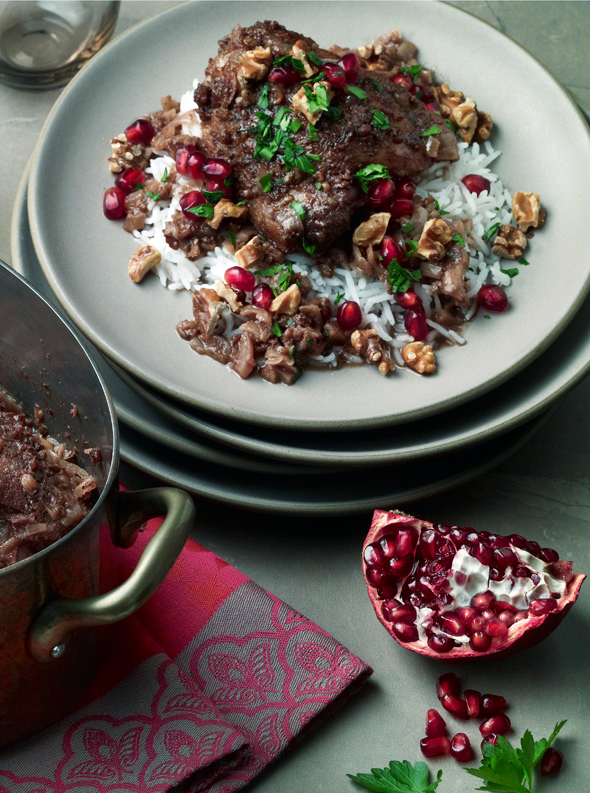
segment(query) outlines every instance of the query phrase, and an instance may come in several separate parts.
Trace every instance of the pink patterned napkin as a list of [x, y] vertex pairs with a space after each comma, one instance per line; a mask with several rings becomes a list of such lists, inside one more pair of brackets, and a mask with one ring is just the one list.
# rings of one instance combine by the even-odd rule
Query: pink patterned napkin
[[[183, 781], [182, 790], [227, 793], [240, 789], [346, 700], [373, 671], [320, 628], [209, 551], [190, 540], [158, 593], [135, 615], [117, 626], [116, 649], [82, 703], [65, 719], [0, 754], [0, 793], [155, 793], [169, 790]], [[122, 554], [124, 575], [128, 575], [161, 519], [151, 521], [133, 546]]]

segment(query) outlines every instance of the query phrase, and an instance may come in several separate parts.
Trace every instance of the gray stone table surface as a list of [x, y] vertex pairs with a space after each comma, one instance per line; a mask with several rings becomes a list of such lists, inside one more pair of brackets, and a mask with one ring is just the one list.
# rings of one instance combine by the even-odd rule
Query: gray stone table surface
[[[358, 789], [344, 775], [386, 765], [392, 759], [421, 760], [418, 747], [427, 708], [437, 706], [434, 686], [437, 676], [448, 668], [399, 648], [375, 620], [360, 571], [360, 549], [372, 516], [318, 520], [261, 516], [198, 503], [197, 539], [318, 623], [375, 668], [370, 683], [335, 716], [252, 785], [258, 793], [344, 793]], [[563, 559], [574, 559], [578, 570], [590, 571], [590, 383], [587, 379], [568, 396], [538, 435], [509, 461], [469, 485], [405, 509], [442, 523], [457, 523], [506, 534], [517, 532], [559, 549]], [[535, 790], [586, 793], [590, 790], [590, 754], [587, 749], [590, 726], [590, 584], [561, 628], [536, 649], [502, 661], [477, 664], [458, 670], [466, 686], [507, 696], [516, 737], [529, 726], [537, 737], [547, 736], [558, 719], [569, 719], [559, 744], [567, 758], [558, 782], [542, 780]], [[590, 112], [590, 75], [587, 40], [590, 29], [590, 4], [586, 2], [490, 2], [455, 2], [511, 36], [543, 62], [586, 110]], [[0, 258], [10, 262], [9, 239], [10, 214], [19, 178], [34, 147], [43, 122], [60, 92], [30, 93], [14, 91], [0, 84]], [[452, 759], [430, 760], [431, 769], [444, 768], [440, 793], [466, 793], [477, 788], [477, 781], [463, 772]], [[175, 3], [135, 2], [123, 2], [117, 32]], [[466, 731], [478, 746], [476, 722], [462, 724], [452, 721], [451, 730]], [[144, 483], [146, 479], [129, 471], [123, 472], [132, 485]], [[420, 462], [414, 462], [417, 478], [420, 474]]]

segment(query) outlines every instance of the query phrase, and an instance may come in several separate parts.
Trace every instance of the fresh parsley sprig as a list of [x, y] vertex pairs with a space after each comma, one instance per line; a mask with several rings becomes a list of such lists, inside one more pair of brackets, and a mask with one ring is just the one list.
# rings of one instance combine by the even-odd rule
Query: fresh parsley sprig
[[389, 264], [387, 268], [388, 272], [388, 276], [387, 280], [391, 284], [393, 292], [407, 292], [412, 281], [420, 281], [421, 277], [421, 272], [419, 269], [415, 270], [410, 270], [403, 267], [399, 264], [395, 257]]
[[357, 171], [354, 175], [359, 181], [363, 192], [368, 193], [368, 188], [369, 182], [375, 179], [382, 179], [391, 178], [388, 170], [385, 166], [377, 164], [370, 164]]
[[434, 793], [442, 777], [442, 770], [438, 771], [436, 780], [429, 784], [428, 780], [429, 770], [427, 764], [419, 761], [413, 766], [409, 761], [390, 761], [389, 767], [381, 769], [372, 768], [370, 774], [362, 773], [355, 775], [347, 774], [352, 781], [374, 793]]

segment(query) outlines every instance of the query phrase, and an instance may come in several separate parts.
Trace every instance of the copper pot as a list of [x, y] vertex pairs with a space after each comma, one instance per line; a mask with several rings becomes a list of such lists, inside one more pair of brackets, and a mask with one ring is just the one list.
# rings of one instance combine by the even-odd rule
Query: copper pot
[[[119, 444], [118, 426], [113, 406], [101, 376], [79, 337], [32, 286], [0, 261], [0, 385], [32, 415], [35, 403], [44, 410], [50, 435], [74, 447], [99, 447], [103, 461], [91, 467], [100, 495], [90, 514], [73, 530], [48, 548], [0, 571], [0, 747], [16, 741], [55, 720], [72, 708], [91, 682], [108, 647], [108, 625], [133, 613], [155, 592], [181, 551], [194, 519], [194, 505], [186, 493], [169, 487], [133, 492], [118, 492]], [[133, 574], [119, 586], [115, 547], [127, 547], [134, 542], [139, 525], [149, 517], [164, 514], [165, 520], [144, 551]]]

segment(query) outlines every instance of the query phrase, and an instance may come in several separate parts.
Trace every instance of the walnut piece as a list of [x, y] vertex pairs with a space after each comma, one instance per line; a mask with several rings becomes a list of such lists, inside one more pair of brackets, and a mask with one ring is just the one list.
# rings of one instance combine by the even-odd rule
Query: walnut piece
[[428, 375], [434, 372], [436, 368], [436, 359], [431, 346], [422, 342], [418, 341], [407, 344], [402, 350], [402, 357], [407, 366], [420, 374]]
[[248, 243], [234, 253], [239, 265], [245, 269], [248, 269], [256, 264], [264, 255], [264, 250], [261, 242], [258, 236], [254, 236]]
[[212, 219], [207, 220], [207, 224], [214, 229], [218, 229], [224, 219], [230, 217], [228, 218], [243, 219], [247, 214], [249, 209], [245, 206], [238, 206], [231, 201], [224, 198], [219, 201], [214, 207], [214, 214]]
[[296, 314], [299, 308], [301, 301], [301, 293], [297, 284], [292, 284], [289, 288], [274, 298], [269, 309], [271, 312], [275, 312], [292, 316]]
[[350, 340], [353, 347], [359, 356], [364, 357], [369, 363], [377, 365], [381, 374], [385, 375], [395, 367], [388, 354], [380, 345], [377, 331], [373, 328], [369, 328], [364, 330], [355, 330], [351, 335]]
[[114, 154], [108, 159], [110, 173], [121, 173], [125, 168], [132, 167], [138, 167], [145, 170], [149, 162], [152, 152], [151, 147], [147, 147], [131, 144], [127, 139], [123, 132], [111, 139], [110, 144]]
[[217, 295], [227, 302], [232, 310], [232, 311], [237, 312], [244, 304], [239, 299], [238, 301], [237, 291], [223, 281], [219, 280], [215, 282], [215, 288]]
[[138, 284], [143, 279], [147, 272], [155, 267], [161, 260], [161, 254], [155, 249], [149, 245], [139, 246], [137, 252], [130, 258], [128, 270], [131, 280]]
[[209, 319], [204, 328], [204, 335], [206, 339], [212, 338], [216, 331], [219, 323], [225, 313], [228, 303], [224, 300], [220, 300], [217, 292], [204, 286], [198, 293], [208, 311]]
[[451, 120], [457, 125], [459, 134], [464, 142], [471, 143], [477, 127], [478, 115], [475, 104], [471, 99], [468, 98], [451, 111]]
[[[312, 113], [309, 109], [307, 98], [305, 92], [305, 88], [301, 88], [292, 98], [293, 109], [303, 114], [312, 125], [315, 125], [319, 119], [323, 111], [319, 108]], [[326, 87], [328, 102], [333, 98], [334, 92], [330, 84], [325, 81], [320, 81], [309, 86], [314, 94], [317, 94], [317, 87], [320, 85]]]
[[523, 253], [527, 246], [527, 239], [522, 231], [516, 227], [511, 225], [501, 225], [492, 244], [492, 250], [494, 254], [502, 258], [511, 259], [517, 259], [522, 257]]
[[253, 50], [249, 50], [242, 56], [242, 60], [237, 71], [237, 77], [241, 87], [244, 88], [247, 81], [260, 81], [265, 77], [269, 70], [272, 58], [270, 47], [263, 48], [259, 46]]
[[433, 262], [441, 261], [444, 256], [446, 251], [445, 246], [452, 240], [452, 233], [448, 224], [443, 219], [431, 219], [426, 222], [419, 240], [415, 255], [420, 258]]
[[390, 213], [383, 212], [373, 214], [367, 221], [361, 223], [355, 230], [353, 236], [353, 242], [361, 247], [365, 247], [379, 244], [382, 240], [386, 232], [389, 221], [391, 217]]
[[309, 48], [303, 40], [298, 40], [293, 46], [289, 54], [294, 58], [301, 61], [304, 69], [304, 73], [306, 78], [312, 77], [316, 70], [309, 61], [308, 56]]
[[441, 107], [441, 112], [444, 117], [450, 118], [453, 110], [455, 110], [464, 99], [463, 93], [458, 91], [456, 92], [451, 90], [448, 85], [443, 83], [435, 90], [435, 94]]
[[541, 205], [539, 194], [516, 191], [513, 196], [512, 201], [512, 212], [522, 233], [528, 231], [530, 227], [537, 228], [541, 228], [544, 223], [546, 215], [546, 211]]
[[479, 143], [484, 142], [489, 138], [491, 130], [493, 126], [493, 121], [491, 115], [487, 113], [477, 110], [477, 123], [474, 140]]

